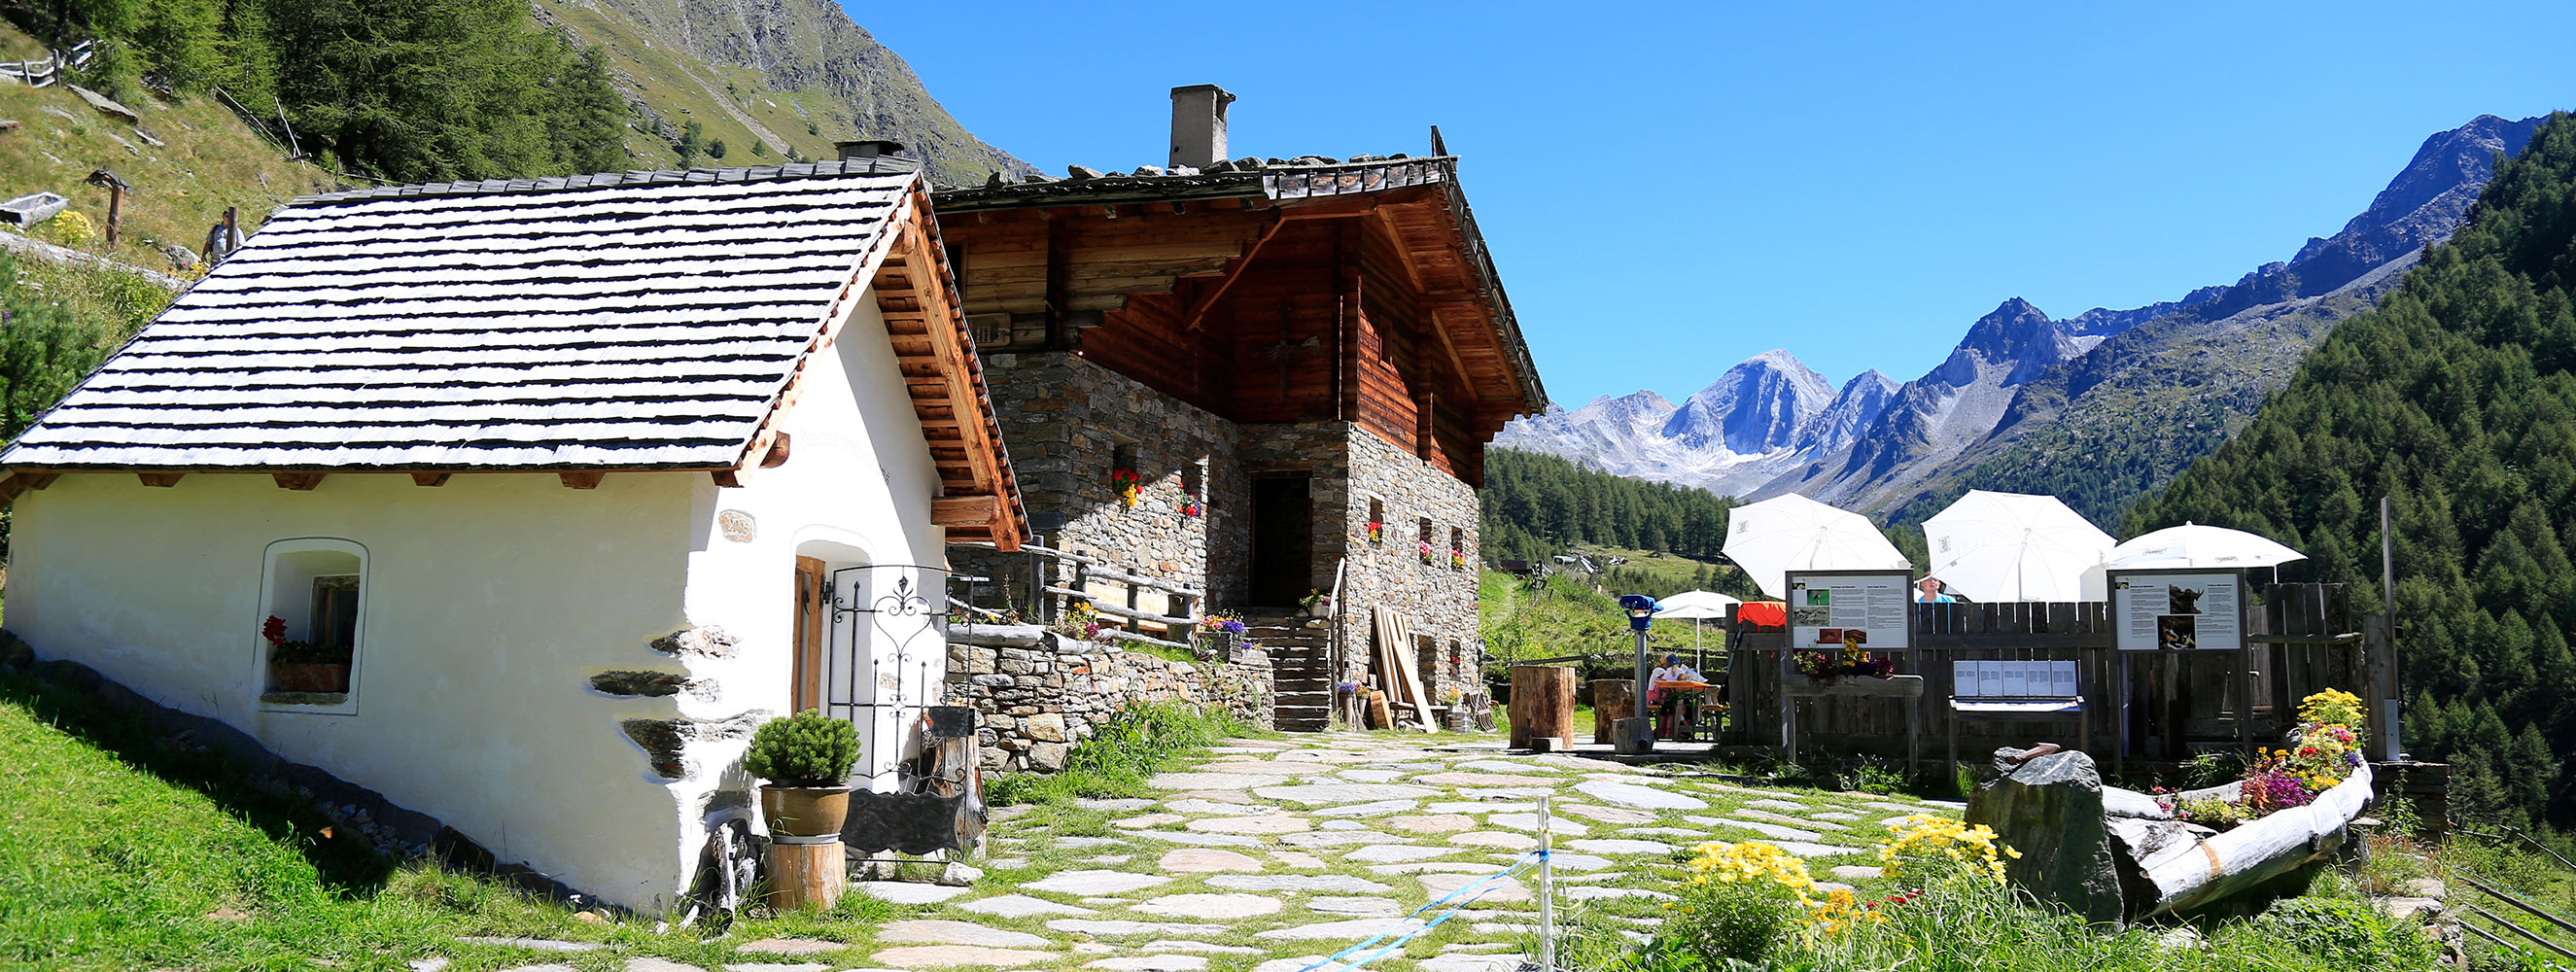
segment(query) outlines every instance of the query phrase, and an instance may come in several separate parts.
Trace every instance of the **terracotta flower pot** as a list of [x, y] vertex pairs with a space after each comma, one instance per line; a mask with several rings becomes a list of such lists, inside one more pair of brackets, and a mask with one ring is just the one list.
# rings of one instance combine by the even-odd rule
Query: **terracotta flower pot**
[[808, 837], [829, 836], [840, 834], [848, 809], [849, 792], [846, 787], [796, 787], [764, 786], [761, 791], [763, 812], [771, 834]]
[[276, 692], [344, 693], [348, 690], [351, 665], [345, 663], [280, 663], [270, 666]]

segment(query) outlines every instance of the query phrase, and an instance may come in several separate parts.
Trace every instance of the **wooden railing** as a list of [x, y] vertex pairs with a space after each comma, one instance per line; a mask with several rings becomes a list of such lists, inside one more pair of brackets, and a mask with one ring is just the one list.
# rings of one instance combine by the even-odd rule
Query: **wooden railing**
[[[1106, 632], [1121, 639], [1177, 648], [1189, 647], [1180, 639], [1197, 621], [1192, 609], [1204, 600], [1204, 593], [1193, 586], [1124, 572], [1097, 558], [1032, 543], [1023, 543], [1017, 555], [1001, 555], [997, 563], [1008, 563], [1011, 558], [1024, 558], [1025, 576], [1010, 578], [982, 576], [952, 578], [952, 582], [967, 587], [962, 598], [953, 590], [950, 595], [978, 616], [1001, 617], [1002, 611], [994, 608], [994, 599], [1019, 608], [1023, 622], [1051, 625], [1062, 618], [1066, 603], [1083, 600], [1114, 625]], [[1166, 614], [1144, 609], [1141, 596], [1149, 590], [1164, 595]], [[1123, 588], [1123, 597], [1106, 601], [1091, 588], [1100, 582]], [[957, 546], [997, 549], [987, 542], [960, 542]], [[1141, 629], [1158, 626], [1165, 637], [1156, 637]]]
[[0, 79], [22, 82], [39, 88], [51, 85], [62, 78], [64, 71], [84, 71], [95, 56], [96, 39], [77, 43], [67, 50], [59, 49], [52, 51], [50, 56], [42, 59], [0, 62]]

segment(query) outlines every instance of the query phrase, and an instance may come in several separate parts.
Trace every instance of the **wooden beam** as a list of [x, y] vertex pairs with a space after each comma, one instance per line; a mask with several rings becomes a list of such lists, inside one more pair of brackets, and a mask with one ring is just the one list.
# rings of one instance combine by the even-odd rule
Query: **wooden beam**
[[143, 485], [151, 487], [173, 487], [187, 474], [183, 472], [138, 472], [137, 476]]
[[739, 488], [743, 486], [743, 478], [738, 470], [712, 470], [710, 475], [715, 484], [722, 488]]
[[452, 474], [444, 472], [412, 472], [411, 477], [416, 486], [429, 487], [436, 487], [445, 485], [450, 479]]
[[1287, 223], [1283, 220], [1274, 219], [1243, 253], [1234, 261], [1234, 265], [1215, 286], [1194, 303], [1183, 318], [1181, 331], [1199, 331], [1205, 316], [1218, 302], [1232, 285], [1244, 276], [1263, 247]]
[[0, 478], [0, 506], [11, 503], [29, 489], [29, 475], [21, 473]]
[[319, 472], [277, 472], [272, 474], [273, 479], [280, 488], [298, 491], [310, 491], [316, 488], [327, 474]]
[[785, 465], [789, 459], [791, 448], [791, 435], [780, 430], [760, 463], [760, 468], [775, 468]]
[[941, 527], [988, 526], [1000, 518], [1001, 497], [993, 495], [933, 498], [932, 503], [932, 522]]
[[568, 471], [559, 473], [559, 478], [562, 484], [569, 488], [586, 490], [596, 488], [605, 476], [605, 471]]
[[62, 475], [56, 472], [22, 472], [17, 474], [25, 483], [28, 489], [39, 491], [47, 489], [51, 485]]

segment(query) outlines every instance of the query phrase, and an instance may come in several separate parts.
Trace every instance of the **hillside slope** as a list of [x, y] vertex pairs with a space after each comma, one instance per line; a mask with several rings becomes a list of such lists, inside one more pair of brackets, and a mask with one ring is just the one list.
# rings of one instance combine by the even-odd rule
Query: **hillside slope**
[[805, 159], [834, 158], [834, 140], [891, 137], [928, 162], [934, 179], [949, 184], [980, 183], [996, 169], [1014, 177], [1034, 170], [1027, 164], [976, 138], [933, 99], [903, 59], [877, 41], [831, 0], [769, 0], [759, 3], [713, 3], [702, 0], [533, 0], [539, 21], [565, 31], [580, 44], [602, 46], [635, 115], [627, 147], [641, 168], [672, 167], [681, 161], [675, 146], [691, 121], [700, 125], [707, 142], [724, 141], [727, 152], [713, 164], [754, 165], [785, 161], [789, 149]]
[[2419, 757], [2453, 764], [2450, 803], [2455, 819], [2521, 827], [2576, 824], [2576, 792], [2563, 785], [2576, 739], [2576, 658], [2565, 636], [2576, 621], [2576, 315], [2576, 121], [2561, 113], [2531, 139], [2528, 151], [2498, 170], [2451, 243], [2433, 250], [2378, 307], [2341, 322], [2241, 434], [2185, 470], [2162, 495], [2141, 502], [2128, 519], [2132, 530], [2192, 520], [2263, 532], [2311, 557], [2282, 569], [2286, 579], [2353, 583], [2356, 613], [2379, 607], [2377, 498], [2393, 498], [2399, 652], [2407, 748]]

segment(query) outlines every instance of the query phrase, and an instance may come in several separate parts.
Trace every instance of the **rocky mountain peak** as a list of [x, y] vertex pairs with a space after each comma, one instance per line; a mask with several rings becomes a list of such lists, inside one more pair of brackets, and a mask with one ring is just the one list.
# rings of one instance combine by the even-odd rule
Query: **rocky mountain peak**
[[2001, 385], [2018, 384], [2030, 375], [2081, 353], [2066, 329], [2024, 298], [2010, 298], [1972, 324], [1949, 358], [1924, 379], [1928, 383], [1963, 386], [1976, 382], [1981, 375], [1998, 368], [2008, 372]]
[[1822, 410], [1834, 396], [1833, 385], [1784, 349], [1774, 349], [1747, 359], [1729, 368], [1717, 381], [1689, 397], [1672, 415], [1664, 427], [1664, 435], [1688, 447], [1697, 448], [1717, 444], [1736, 454], [1756, 454], [1791, 445], [1810, 418]]

